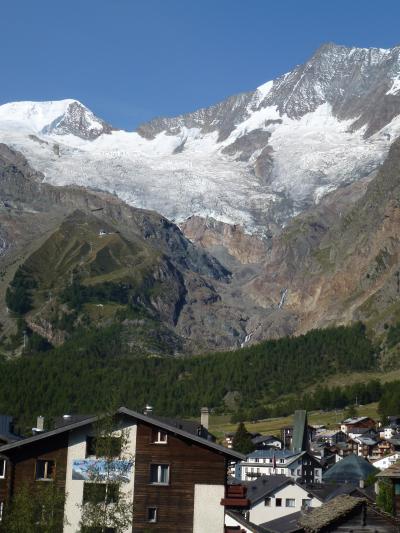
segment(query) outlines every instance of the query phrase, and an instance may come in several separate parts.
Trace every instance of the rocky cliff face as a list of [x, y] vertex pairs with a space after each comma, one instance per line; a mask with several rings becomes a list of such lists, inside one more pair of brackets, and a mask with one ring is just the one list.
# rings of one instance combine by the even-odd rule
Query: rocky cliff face
[[[171, 350], [195, 351], [241, 345], [246, 335], [246, 324], [257, 308], [250, 301], [246, 303], [238, 293], [229, 271], [208, 252], [189, 241], [175, 225], [156, 213], [133, 208], [112, 195], [74, 187], [56, 187], [42, 182], [41, 176], [30, 167], [23, 156], [4, 145], [0, 145], [0, 228], [2, 247], [0, 258], [0, 298], [5, 299], [5, 293], [19, 265], [36, 280], [33, 308], [25, 317], [32, 330], [47, 337], [52, 342], [60, 344], [68, 334], [58, 324], [67, 324], [75, 310], [66, 308], [60, 296], [76, 275], [84, 286], [103, 286], [106, 282], [129, 287], [129, 297], [151, 317], [152, 336], [162, 334]], [[87, 313], [100, 323], [109, 323], [110, 317], [105, 311], [97, 316], [96, 304], [90, 304]], [[3, 305], [0, 319], [8, 333], [12, 331], [12, 318]], [[77, 327], [83, 319], [79, 313], [73, 322]], [[127, 316], [127, 327], [138, 318]], [[107, 312], [114, 316], [113, 302]], [[134, 342], [130, 333], [129, 342]]]
[[399, 209], [400, 143], [399, 139], [392, 146], [388, 157], [376, 177], [367, 184], [365, 192], [354, 204], [341, 211], [337, 202], [335, 211], [330, 211], [330, 218], [326, 208], [321, 206], [320, 211], [314, 211], [295, 220], [274, 240], [268, 260], [264, 264], [262, 274], [248, 284], [247, 289], [259, 304], [269, 308], [280, 303], [283, 289], [286, 295], [282, 307], [296, 318], [296, 332], [303, 332], [312, 328], [361, 320], [367, 322], [376, 332], [382, 332], [384, 324], [397, 319], [400, 306], [400, 296], [398, 283], [400, 256], [399, 226], [400, 220]]
[[[231, 225], [220, 222], [210, 218], [205, 219], [200, 217], [193, 216], [186, 220], [181, 226], [183, 233], [193, 242], [217, 256], [225, 251], [242, 264], [247, 264], [260, 263], [266, 259], [268, 248], [268, 242], [267, 241], [245, 233], [242, 227], [237, 225]], [[229, 261], [223, 254], [225, 261]]]

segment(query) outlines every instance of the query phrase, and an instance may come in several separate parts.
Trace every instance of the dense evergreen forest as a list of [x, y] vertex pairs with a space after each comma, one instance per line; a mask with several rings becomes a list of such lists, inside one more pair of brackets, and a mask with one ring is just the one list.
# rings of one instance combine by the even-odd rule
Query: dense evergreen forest
[[[246, 411], [251, 417], [261, 413], [267, 416], [281, 414], [302, 402], [309, 407], [331, 407], [336, 400], [345, 403], [351, 403], [354, 393], [335, 391], [327, 400], [327, 393], [319, 386], [313, 395], [302, 396], [305, 386], [322, 382], [328, 375], [372, 369], [377, 365], [376, 349], [367, 336], [363, 324], [312, 331], [303, 336], [266, 341], [254, 346], [238, 350], [192, 357], [161, 357], [157, 356], [135, 357], [123, 353], [121, 341], [121, 326], [114, 324], [107, 328], [78, 332], [62, 346], [44, 351], [29, 350], [19, 358], [11, 360], [2, 359], [0, 363], [0, 412], [9, 413], [17, 417], [21, 427], [28, 427], [39, 413], [49, 418], [65, 413], [94, 413], [108, 407], [111, 402], [141, 410], [146, 403], [152, 403], [156, 413], [177, 416], [198, 415], [201, 406], [206, 405], [221, 412]], [[375, 400], [382, 392], [378, 385], [371, 384], [365, 393]], [[295, 399], [278, 402], [285, 395]], [[281, 413], [273, 412], [270, 405], [276, 410], [281, 409]]]

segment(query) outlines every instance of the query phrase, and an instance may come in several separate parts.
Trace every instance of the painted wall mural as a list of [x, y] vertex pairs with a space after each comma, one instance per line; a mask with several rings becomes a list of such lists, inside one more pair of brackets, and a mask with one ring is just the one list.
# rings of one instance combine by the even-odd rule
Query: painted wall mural
[[130, 482], [133, 464], [133, 461], [123, 460], [112, 460], [112, 461], [101, 459], [84, 459], [80, 460], [74, 460], [72, 467], [72, 480], [95, 481], [107, 481]]

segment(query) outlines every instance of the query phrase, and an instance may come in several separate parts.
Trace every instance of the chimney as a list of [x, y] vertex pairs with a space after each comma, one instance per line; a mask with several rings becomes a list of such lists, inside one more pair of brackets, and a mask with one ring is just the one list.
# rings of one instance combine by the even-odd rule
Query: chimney
[[144, 412], [145, 415], [147, 415], [151, 416], [153, 412], [153, 407], [150, 405], [148, 403], [145, 407]]
[[44, 431], [44, 417], [40, 415], [37, 418], [37, 423], [35, 428], [32, 428], [32, 431], [33, 435], [34, 435], [45, 432]]
[[209, 426], [209, 411], [208, 407], [202, 407], [201, 410], [201, 419], [200, 421], [202, 426], [207, 430], [208, 430]]
[[360, 479], [359, 482], [359, 487], [363, 489], [364, 487], [365, 489], [365, 481], [362, 479]]

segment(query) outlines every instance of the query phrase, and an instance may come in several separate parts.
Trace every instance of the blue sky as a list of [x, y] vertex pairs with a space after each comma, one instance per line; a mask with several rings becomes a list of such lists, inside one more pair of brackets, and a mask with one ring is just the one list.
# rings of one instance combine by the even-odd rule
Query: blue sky
[[16, 100], [43, 100], [75, 98], [83, 102], [97, 114], [117, 127], [133, 129], [140, 123], [156, 116], [171, 116], [212, 104], [230, 95], [252, 89], [302, 63], [324, 42], [366, 47], [389, 47], [400, 44], [400, 2], [396, 0], [278, 0], [51, 0], [5, 0], [1, 6], [0, 46], [1, 62], [0, 104]]

